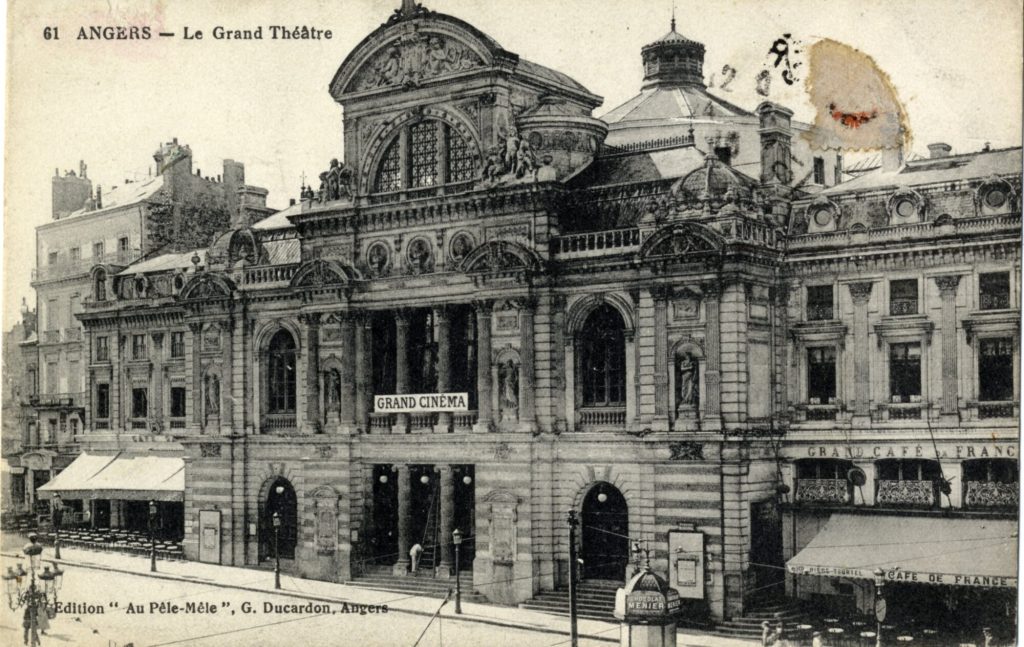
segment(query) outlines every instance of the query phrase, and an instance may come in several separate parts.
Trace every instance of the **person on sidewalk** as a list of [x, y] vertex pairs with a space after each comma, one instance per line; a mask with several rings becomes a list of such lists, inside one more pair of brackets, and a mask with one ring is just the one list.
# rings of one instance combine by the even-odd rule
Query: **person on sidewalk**
[[762, 632], [761, 639], [761, 643], [762, 647], [768, 647], [770, 643], [769, 644], [769, 640], [772, 635], [772, 629], [769, 621], [766, 620], [761, 623]]
[[418, 542], [410, 548], [411, 570], [413, 574], [417, 574], [420, 558], [423, 552], [423, 548]]
[[824, 643], [823, 642], [822, 635], [820, 631], [814, 631], [812, 639], [812, 647], [823, 647]]

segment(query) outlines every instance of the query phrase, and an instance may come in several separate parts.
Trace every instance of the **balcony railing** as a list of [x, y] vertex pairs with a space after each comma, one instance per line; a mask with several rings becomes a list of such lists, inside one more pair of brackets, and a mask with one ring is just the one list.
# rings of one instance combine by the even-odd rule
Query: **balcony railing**
[[1007, 418], [1013, 418], [1015, 415], [1015, 403], [1011, 401], [1006, 402], [978, 402], [978, 419]]
[[1008, 293], [1000, 293], [990, 294], [982, 293], [980, 296], [980, 309], [984, 310], [1010, 309], [1010, 297]]
[[370, 414], [369, 421], [370, 433], [390, 433], [391, 429], [395, 423], [395, 414], [374, 412]]
[[1015, 482], [1010, 483], [981, 481], [966, 481], [965, 486], [964, 506], [970, 508], [1008, 508], [1017, 509], [1019, 502], [1019, 483]]
[[603, 407], [599, 408], [580, 409], [580, 425], [584, 428], [615, 427], [624, 427], [626, 420], [626, 412], [624, 407]]
[[846, 479], [812, 479], [802, 478], [796, 480], [796, 487], [794, 497], [795, 501], [807, 503], [822, 503], [845, 504], [851, 502], [851, 485]]
[[83, 390], [79, 392], [49, 393], [36, 394], [29, 397], [29, 404], [33, 406], [42, 407], [79, 407], [84, 406], [86, 394]]
[[262, 429], [264, 433], [271, 433], [294, 432], [297, 428], [297, 419], [295, 413], [286, 413], [282, 414], [266, 414], [263, 419]]
[[620, 252], [640, 246], [640, 231], [636, 228], [632, 228], [567, 235], [555, 238], [552, 244], [554, 253], [566, 258], [595, 256], [611, 251]]
[[145, 418], [133, 418], [130, 422], [130, 428], [133, 430], [146, 430], [149, 428], [148, 424], [148, 420]]
[[429, 412], [431, 413], [418, 413], [410, 414], [409, 418], [410, 430], [413, 431], [432, 431], [438, 420], [438, 416], [437, 413]]
[[182, 417], [177, 417], [175, 418], [169, 418], [169, 429], [186, 429], [186, 419]]
[[890, 315], [894, 316], [913, 315], [918, 314], [918, 298], [895, 298], [890, 300]]
[[936, 503], [936, 487], [934, 482], [930, 480], [879, 480], [876, 485], [876, 505], [883, 505], [930, 507]]
[[456, 431], [467, 431], [471, 430], [478, 420], [478, 414], [476, 410], [472, 411], [453, 413], [453, 426]]
[[808, 405], [806, 409], [805, 420], [809, 422], [816, 421], [834, 421], [837, 417], [838, 408], [834, 405]]
[[110, 420], [105, 418], [106, 419], [95, 419], [95, 428], [98, 430], [110, 430]]
[[812, 321], [829, 320], [833, 319], [834, 313], [832, 304], [807, 304], [807, 320]]
[[253, 286], [268, 287], [274, 284], [288, 284], [294, 276], [299, 266], [296, 264], [290, 265], [256, 266], [244, 269], [242, 284], [247, 287]]
[[922, 416], [922, 403], [902, 403], [898, 404], [894, 403], [888, 405], [889, 420], [919, 420]]

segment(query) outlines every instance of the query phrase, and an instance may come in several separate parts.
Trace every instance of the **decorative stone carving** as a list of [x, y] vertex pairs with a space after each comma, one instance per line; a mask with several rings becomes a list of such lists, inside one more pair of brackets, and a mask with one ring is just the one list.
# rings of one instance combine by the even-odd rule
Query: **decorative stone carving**
[[940, 292], [943, 297], [955, 296], [961, 277], [960, 275], [944, 275], [934, 277], [934, 280]]
[[370, 275], [376, 278], [387, 276], [389, 267], [390, 252], [385, 242], [379, 241], [370, 245], [367, 251], [367, 267]]
[[517, 550], [517, 514], [518, 498], [511, 493], [503, 490], [494, 490], [484, 497], [484, 502], [488, 507], [488, 518], [491, 559], [496, 563], [511, 563], [515, 561]]
[[207, 418], [219, 415], [220, 409], [220, 382], [219, 377], [215, 374], [208, 374], [205, 378], [205, 386], [204, 384], [206, 411]]
[[676, 412], [677, 417], [683, 411], [696, 411], [699, 407], [699, 360], [690, 353], [683, 351], [677, 351], [675, 358]]
[[336, 412], [340, 410], [341, 390], [341, 384], [340, 373], [335, 369], [329, 369], [324, 374], [325, 409], [329, 412]]
[[220, 327], [216, 324], [211, 324], [205, 328], [202, 337], [202, 350], [205, 352], [215, 352], [221, 350], [221, 334]]
[[518, 410], [519, 404], [519, 368], [511, 358], [501, 365], [499, 372], [499, 403], [502, 411], [511, 411]]
[[320, 445], [317, 449], [318, 455], [320, 458], [327, 459], [333, 458], [335, 454], [335, 450], [333, 446], [329, 445]]
[[472, 236], [467, 232], [461, 232], [452, 237], [449, 247], [449, 257], [456, 266], [470, 253], [474, 246], [474, 242]]
[[430, 243], [424, 238], [420, 237], [411, 241], [407, 250], [407, 259], [411, 273], [416, 274], [430, 273], [433, 269], [433, 257]]
[[873, 283], [869, 281], [848, 284], [848, 288], [854, 303], [866, 303], [870, 297]]
[[199, 447], [201, 457], [206, 458], [221, 458], [221, 445], [217, 443], [200, 443]]
[[317, 554], [322, 555], [333, 555], [337, 549], [338, 521], [338, 495], [332, 488], [325, 486], [315, 490], [311, 495], [314, 502], [315, 514], [315, 526], [314, 541]]
[[510, 444], [506, 442], [499, 442], [494, 449], [494, 457], [496, 460], [503, 461], [508, 460], [513, 455], [513, 450]]
[[355, 83], [355, 91], [364, 91], [378, 88], [396, 86], [414, 87], [431, 79], [472, 69], [482, 66], [483, 60], [465, 44], [446, 36], [435, 33], [413, 31], [404, 35], [376, 53], [360, 72]]
[[688, 441], [670, 443], [669, 448], [671, 453], [670, 460], [705, 460], [703, 443]]

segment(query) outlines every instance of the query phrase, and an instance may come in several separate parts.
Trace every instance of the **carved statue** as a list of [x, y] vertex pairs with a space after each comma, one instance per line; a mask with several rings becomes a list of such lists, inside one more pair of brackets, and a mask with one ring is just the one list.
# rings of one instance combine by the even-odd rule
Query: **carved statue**
[[413, 272], [419, 274], [429, 270], [430, 252], [429, 248], [426, 242], [421, 239], [417, 239], [412, 243], [408, 254], [411, 267]]
[[487, 181], [494, 182], [506, 172], [506, 169], [501, 152], [500, 146], [495, 146], [487, 151], [487, 158], [482, 171], [482, 178]]
[[685, 352], [677, 353], [675, 360], [676, 394], [676, 408], [677, 416], [681, 408], [694, 409], [699, 405], [699, 365], [697, 359], [692, 354]]
[[218, 375], [208, 375], [206, 378], [206, 412], [207, 416], [214, 416], [219, 415], [220, 409], [220, 388]]
[[387, 262], [387, 253], [383, 246], [379, 244], [371, 247], [369, 251], [368, 261], [368, 265], [372, 273], [376, 276], [382, 276], [384, 272]]
[[323, 172], [319, 174], [319, 178], [321, 181], [319, 189], [317, 193], [317, 198], [319, 202], [323, 202], [327, 200], [328, 191], [327, 172]]
[[311, 186], [303, 185], [300, 192], [300, 198], [304, 201], [308, 200], [312, 200], [315, 198], [315, 194]]
[[522, 141], [519, 146], [517, 153], [516, 177], [521, 178], [528, 174], [534, 173], [537, 167], [536, 159], [528, 141]]
[[518, 368], [511, 358], [502, 365], [500, 372], [500, 399], [501, 409], [518, 409]]
[[451, 254], [452, 258], [456, 263], [460, 262], [470, 252], [470, 244], [468, 238], [465, 234], [458, 234], [452, 242], [451, 247]]
[[340, 376], [337, 370], [330, 369], [326, 372], [324, 380], [325, 386], [325, 404], [327, 411], [337, 411], [340, 407]]
[[404, 75], [402, 67], [402, 54], [400, 49], [396, 46], [391, 46], [387, 52], [386, 58], [382, 65], [377, 69], [377, 85], [381, 87], [386, 86], [400, 84], [404, 81]]
[[516, 129], [514, 126], [510, 128], [505, 140], [503, 159], [504, 166], [506, 170], [516, 171], [517, 167], [518, 153], [520, 146], [520, 140]]

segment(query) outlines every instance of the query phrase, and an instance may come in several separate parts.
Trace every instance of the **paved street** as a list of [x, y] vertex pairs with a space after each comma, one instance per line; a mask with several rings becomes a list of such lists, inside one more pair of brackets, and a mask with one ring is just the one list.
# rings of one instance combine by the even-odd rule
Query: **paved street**
[[[389, 645], [412, 646], [418, 642], [422, 646], [487, 645], [568, 646], [568, 618], [496, 605], [464, 604], [464, 615], [456, 618], [451, 601], [443, 609], [439, 619], [430, 620], [442, 600], [378, 591], [283, 576], [283, 593], [274, 593], [271, 572], [187, 562], [159, 561], [157, 578], [150, 576], [146, 557], [63, 548], [65, 576], [60, 601], [68, 606], [53, 622], [42, 644], [111, 647], [132, 643], [137, 647], [159, 647], [165, 645]], [[614, 623], [581, 620], [581, 647], [606, 647], [618, 641], [619, 627]], [[0, 644], [16, 644], [21, 638], [21, 612], [11, 612], [4, 604], [0, 619]], [[741, 647], [752, 643], [680, 632], [677, 647], [706, 646]], [[24, 539], [6, 534], [2, 543], [4, 566], [13, 564], [12, 555], [19, 554]], [[52, 548], [44, 549], [44, 564], [53, 556]]]

